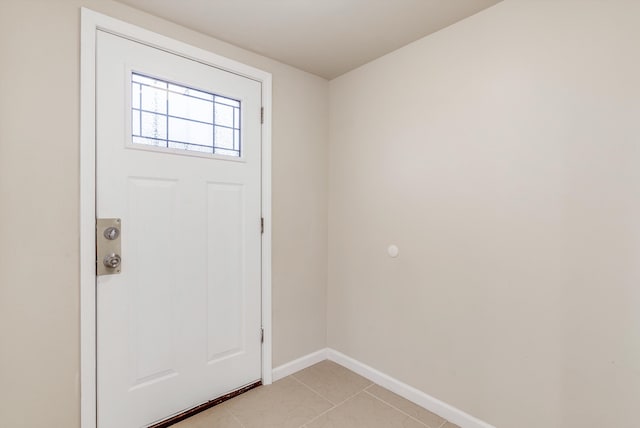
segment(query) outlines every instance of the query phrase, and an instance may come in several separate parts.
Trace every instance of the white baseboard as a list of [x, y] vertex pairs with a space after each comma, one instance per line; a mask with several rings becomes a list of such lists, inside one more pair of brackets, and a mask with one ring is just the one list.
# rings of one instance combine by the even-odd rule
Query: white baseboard
[[327, 359], [328, 348], [322, 349], [277, 367], [272, 370], [272, 377], [274, 382], [285, 377], [311, 366]]
[[273, 369], [272, 374], [274, 382], [327, 359], [341, 365], [379, 385], [463, 428], [495, 428], [495, 427], [468, 414], [413, 387], [375, 369], [340, 352], [329, 348], [325, 348], [304, 356]]
[[398, 380], [373, 368], [335, 350], [329, 348], [324, 352], [328, 359], [349, 369], [354, 372], [420, 406], [463, 428], [495, 428], [495, 427], [425, 393]]

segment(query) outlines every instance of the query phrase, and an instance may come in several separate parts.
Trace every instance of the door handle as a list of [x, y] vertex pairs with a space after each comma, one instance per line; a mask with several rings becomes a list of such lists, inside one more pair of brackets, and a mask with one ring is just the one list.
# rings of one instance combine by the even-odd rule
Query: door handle
[[107, 218], [105, 219], [97, 219], [96, 224], [96, 271], [98, 276], [118, 274], [121, 273], [122, 258], [121, 251], [122, 226], [120, 218]]
[[121, 258], [118, 254], [114, 253], [111, 253], [104, 257], [103, 262], [103, 263], [107, 268], [111, 269], [115, 269], [119, 267], [121, 263]]

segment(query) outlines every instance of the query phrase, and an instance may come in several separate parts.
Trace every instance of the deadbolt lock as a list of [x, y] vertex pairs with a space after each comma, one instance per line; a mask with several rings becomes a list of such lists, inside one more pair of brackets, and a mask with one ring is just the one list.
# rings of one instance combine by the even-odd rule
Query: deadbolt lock
[[107, 227], [104, 231], [103, 236], [108, 240], [114, 240], [118, 238], [120, 234], [120, 230], [116, 227], [110, 226], [112, 227]]
[[121, 220], [117, 218], [109, 218], [107, 219], [97, 219], [96, 224], [96, 270], [98, 276], [118, 274], [121, 273], [122, 258], [121, 255], [121, 235], [122, 229]]

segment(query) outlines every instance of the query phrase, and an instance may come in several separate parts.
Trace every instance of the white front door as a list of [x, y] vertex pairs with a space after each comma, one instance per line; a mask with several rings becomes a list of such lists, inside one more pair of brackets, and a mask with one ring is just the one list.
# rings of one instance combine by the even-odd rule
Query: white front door
[[97, 390], [98, 428], [134, 428], [146, 426], [261, 379], [261, 180], [261, 86], [259, 82], [98, 30], [96, 74], [97, 160], [96, 170], [97, 218], [121, 218], [122, 265], [120, 274], [97, 277]]

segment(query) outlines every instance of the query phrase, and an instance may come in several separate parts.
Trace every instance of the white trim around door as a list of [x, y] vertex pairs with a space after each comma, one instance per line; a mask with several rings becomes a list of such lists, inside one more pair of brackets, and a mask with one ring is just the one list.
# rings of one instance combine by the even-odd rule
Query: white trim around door
[[271, 286], [271, 99], [272, 90], [271, 74], [158, 34], [82, 7], [81, 20], [81, 60], [80, 177], [80, 275], [81, 368], [80, 375], [81, 397], [81, 428], [96, 428], [96, 289], [95, 237], [96, 209], [95, 179], [96, 175], [96, 129], [95, 92], [96, 33], [99, 29], [234, 73], [261, 82], [262, 86], [262, 104], [264, 112], [261, 140], [262, 151], [261, 192], [262, 215], [264, 219], [264, 233], [262, 239], [262, 263], [261, 267], [262, 295], [262, 324], [264, 331], [264, 342], [262, 346], [262, 382], [269, 385], [272, 381]]

